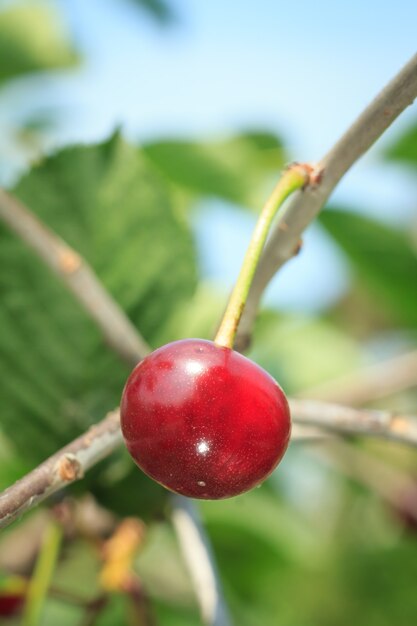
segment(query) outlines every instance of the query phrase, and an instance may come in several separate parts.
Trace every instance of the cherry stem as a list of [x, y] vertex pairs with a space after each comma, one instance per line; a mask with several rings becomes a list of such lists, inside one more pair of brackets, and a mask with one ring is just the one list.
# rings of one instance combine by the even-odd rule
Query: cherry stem
[[310, 181], [313, 169], [310, 165], [295, 163], [286, 169], [265, 204], [262, 210], [254, 230], [236, 282], [232, 292], [224, 315], [214, 341], [221, 346], [233, 348], [234, 341], [239, 323], [248, 295], [251, 284], [268, 234], [273, 219], [287, 197], [295, 191], [304, 188]]

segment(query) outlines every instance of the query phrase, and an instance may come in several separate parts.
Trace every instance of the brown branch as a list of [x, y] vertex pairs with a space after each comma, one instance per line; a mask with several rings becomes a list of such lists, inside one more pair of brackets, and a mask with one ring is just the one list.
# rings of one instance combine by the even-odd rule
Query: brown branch
[[107, 415], [107, 417], [69, 444], [50, 457], [35, 469], [0, 494], [0, 528], [7, 526], [17, 518], [59, 490], [71, 483], [83, 477], [86, 471], [108, 455], [121, 443], [122, 439], [119, 422], [119, 411], [115, 410]]
[[291, 399], [290, 404], [293, 420], [300, 425], [312, 426], [340, 434], [349, 434], [380, 438], [413, 446], [417, 446], [417, 417], [383, 410], [357, 409], [349, 407], [312, 400]]
[[38, 255], [65, 283], [100, 329], [109, 345], [114, 350], [127, 362], [134, 365], [144, 357], [149, 351], [147, 344], [119, 306], [107, 292], [92, 269], [80, 255], [48, 228], [20, 202], [10, 194], [0, 188], [0, 218], [27, 244], [35, 251]]
[[350, 168], [372, 145], [395, 120], [406, 107], [412, 104], [417, 95], [417, 53], [370, 104], [334, 146], [317, 165], [317, 171], [322, 173], [317, 185], [295, 194], [280, 219], [279, 218], [261, 257], [239, 327], [236, 345], [241, 351], [249, 344], [254, 322], [263, 292], [274, 274], [298, 251], [302, 233], [317, 215], [342, 177]]
[[[115, 410], [84, 434], [62, 449], [20, 480], [0, 494], [0, 528], [5, 527], [18, 517], [69, 484], [83, 477], [85, 472], [116, 449], [123, 442], [119, 424], [119, 411]], [[397, 414], [386, 411], [360, 410], [316, 401], [291, 399], [290, 404], [294, 425], [292, 441], [308, 441], [325, 438], [332, 434], [349, 434], [380, 438], [417, 447], [417, 417]]]

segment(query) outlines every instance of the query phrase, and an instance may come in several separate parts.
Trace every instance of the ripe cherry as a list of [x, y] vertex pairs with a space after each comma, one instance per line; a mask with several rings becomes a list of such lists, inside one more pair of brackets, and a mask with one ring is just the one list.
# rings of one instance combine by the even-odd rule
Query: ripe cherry
[[11, 592], [7, 593], [0, 592], [0, 617], [11, 617], [16, 614], [20, 612], [23, 607], [24, 601], [24, 595], [19, 593], [15, 593]]
[[121, 426], [128, 450], [136, 463], [145, 473], [172, 491], [195, 498], [218, 499], [238, 495], [263, 481], [273, 470], [281, 459], [287, 447], [291, 428], [288, 404], [283, 391], [268, 373], [251, 361], [233, 350], [199, 339], [187, 339], [168, 344], [156, 350], [136, 366], [126, 384], [121, 401]]
[[7, 618], [15, 616], [22, 611], [26, 596], [27, 588], [27, 582], [23, 577], [17, 576], [8, 576], [0, 578], [0, 623], [4, 622], [1, 618]]

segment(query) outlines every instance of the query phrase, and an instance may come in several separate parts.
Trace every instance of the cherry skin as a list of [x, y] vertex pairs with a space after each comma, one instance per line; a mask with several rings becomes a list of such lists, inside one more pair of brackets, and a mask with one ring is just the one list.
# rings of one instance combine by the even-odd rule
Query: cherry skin
[[121, 407], [121, 428], [127, 447], [136, 464], [149, 476], [172, 491], [195, 498], [218, 499], [235, 496], [259, 484], [272, 472], [283, 456], [289, 441], [291, 426], [288, 404], [283, 391], [269, 374], [247, 358], [232, 350], [202, 339], [187, 339], [168, 344], [156, 350], [139, 363], [130, 375], [123, 392]]
[[4, 593], [0, 592], [0, 617], [11, 617], [16, 614], [20, 612], [23, 607], [24, 599], [24, 595], [19, 593]]
[[21, 612], [25, 603], [27, 588], [27, 582], [25, 578], [18, 576], [8, 576], [0, 577], [0, 623], [4, 623], [1, 618], [7, 618], [15, 616]]

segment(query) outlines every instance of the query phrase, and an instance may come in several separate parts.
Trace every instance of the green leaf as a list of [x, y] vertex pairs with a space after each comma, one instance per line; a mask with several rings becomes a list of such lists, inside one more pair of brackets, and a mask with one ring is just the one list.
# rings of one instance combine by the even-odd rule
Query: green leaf
[[[181, 553], [177, 538], [171, 524], [167, 522], [157, 522], [148, 526], [146, 541], [143, 547], [137, 554], [135, 567], [141, 579], [146, 582], [146, 587], [152, 599], [165, 603], [175, 604], [177, 608], [182, 607], [192, 608], [197, 605], [192, 583]], [[160, 568], [163, 561], [164, 567]]]
[[167, 343], [170, 341], [192, 337], [201, 338], [212, 340], [215, 335], [218, 324], [224, 311], [227, 297], [216, 291], [212, 285], [201, 282], [200, 283], [193, 297], [184, 302], [183, 306], [177, 309], [175, 315], [171, 316], [169, 323], [165, 327], [164, 334], [159, 337], [162, 344]]
[[[187, 225], [178, 215], [160, 178], [135, 149], [116, 136], [101, 145], [66, 149], [38, 165], [19, 182], [14, 192], [27, 206], [87, 259], [114, 298], [118, 301], [149, 342], [155, 341], [179, 306], [193, 294], [196, 281], [196, 267], [194, 245]], [[38, 462], [69, 441], [119, 403], [121, 392], [129, 370], [104, 344], [100, 333], [72, 295], [39, 259], [4, 226], [0, 226], [0, 394], [2, 401], [0, 427], [12, 441], [17, 451], [32, 463]]]
[[131, 0], [134, 4], [143, 9], [152, 17], [158, 22], [162, 25], [168, 25], [175, 21], [176, 16], [173, 9], [170, 4], [164, 0]]
[[24, 474], [30, 470], [30, 465], [20, 456], [16, 452], [8, 439], [0, 431], [0, 456], [1, 460], [0, 469], [0, 492], [16, 481]]
[[186, 609], [182, 607], [172, 606], [172, 599], [170, 604], [166, 604], [159, 602], [153, 602], [155, 612], [158, 620], [157, 624], [162, 624], [165, 626], [198, 626], [203, 625], [197, 609]]
[[415, 580], [417, 573], [417, 545], [414, 536], [411, 540], [404, 537], [401, 543], [376, 550], [369, 546], [364, 548], [360, 554], [352, 554], [352, 549], [347, 549], [343, 559], [345, 566], [342, 571], [345, 594], [345, 609], [349, 610], [349, 619], [346, 624], [354, 623], [362, 626], [367, 626], [370, 622], [369, 617], [364, 616], [372, 616], [372, 624], [411, 624], [417, 611], [417, 598], [413, 588], [409, 581]]
[[300, 586], [300, 579], [310, 575], [308, 563], [315, 563], [322, 548], [315, 535], [299, 516], [292, 515], [279, 500], [276, 494], [268, 490], [267, 485], [236, 498], [212, 503], [202, 503], [204, 518], [214, 548], [230, 606], [234, 614], [235, 622], [243, 626], [255, 626], [259, 624], [270, 626], [276, 624], [276, 615], [281, 615], [283, 624], [305, 623], [291, 619], [295, 614], [299, 619], [301, 611], [297, 611], [297, 605], [292, 607], [288, 600], [293, 594], [294, 578], [298, 578], [297, 582]]
[[391, 161], [395, 161], [417, 167], [417, 125], [414, 125], [403, 134], [400, 137], [394, 144], [385, 151], [385, 157]]
[[255, 329], [255, 334], [250, 353], [250, 357], [268, 371], [283, 387], [287, 393], [296, 393], [351, 372], [361, 364], [361, 353], [360, 346], [340, 328], [324, 319], [304, 317], [299, 315], [283, 315], [273, 311], [264, 311], [258, 318]]
[[271, 174], [275, 180], [286, 159], [281, 141], [276, 136], [266, 132], [247, 132], [221, 141], [203, 142], [196, 142], [181, 140], [163, 141], [148, 143], [141, 149], [146, 155], [174, 185], [192, 196], [212, 196], [245, 206], [259, 208], [265, 199], [269, 190]]
[[64, 29], [58, 14], [49, 3], [40, 2], [25, 2], [9, 6], [0, 11], [0, 82], [27, 73], [71, 66], [77, 61], [77, 56]]
[[127, 623], [129, 611], [128, 612], [130, 601], [126, 594], [118, 594], [114, 593], [114, 594], [109, 595], [108, 601], [103, 611], [100, 613], [95, 621], [96, 626], [113, 626], [116, 624], [120, 624]]
[[333, 210], [324, 211], [320, 217], [320, 222], [346, 253], [356, 273], [358, 280], [366, 285], [371, 292], [380, 299], [374, 305], [379, 307], [381, 301], [397, 320], [413, 327], [417, 327], [417, 253], [407, 233], [376, 221], [370, 218], [344, 210]]

